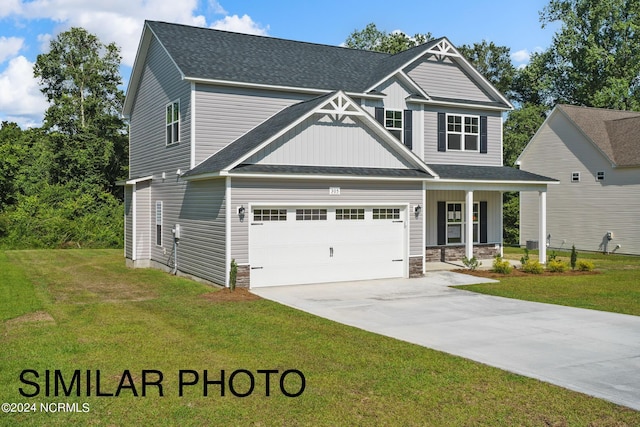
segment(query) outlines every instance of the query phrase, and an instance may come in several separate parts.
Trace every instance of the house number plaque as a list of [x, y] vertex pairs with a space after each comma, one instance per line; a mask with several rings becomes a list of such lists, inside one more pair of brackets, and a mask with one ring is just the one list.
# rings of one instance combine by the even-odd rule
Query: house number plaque
[[329, 194], [332, 195], [340, 195], [340, 187], [330, 187], [329, 190]]

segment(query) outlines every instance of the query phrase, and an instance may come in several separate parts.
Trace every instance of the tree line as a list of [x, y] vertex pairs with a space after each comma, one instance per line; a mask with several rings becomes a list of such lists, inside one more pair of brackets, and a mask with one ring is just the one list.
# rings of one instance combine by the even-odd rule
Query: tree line
[[[124, 95], [118, 88], [123, 82], [119, 73], [120, 51], [114, 43], [104, 45], [93, 35], [80, 28], [72, 28], [51, 41], [49, 52], [38, 56], [34, 72], [49, 103], [41, 128], [24, 130], [14, 123], [2, 122], [0, 129], [0, 247], [16, 248], [71, 247], [121, 247], [123, 243], [123, 212], [122, 189], [114, 184], [127, 176], [128, 140], [126, 124], [120, 116]], [[541, 26], [559, 22], [560, 26], [547, 50], [533, 54], [525, 67], [515, 69], [510, 58], [510, 49], [485, 40], [459, 47], [460, 52], [516, 106], [505, 119], [503, 136], [504, 164], [513, 167], [518, 156], [545, 119], [548, 112], [558, 103], [629, 110], [640, 110], [640, 0], [551, 0], [540, 13]], [[414, 34], [413, 38], [400, 32], [387, 33], [371, 23], [363, 29], [353, 31], [345, 41], [346, 47], [396, 53], [432, 40], [431, 33]], [[504, 193], [504, 238], [506, 243], [518, 243], [519, 202], [517, 193]]]
[[123, 243], [123, 212], [122, 189], [115, 186], [115, 182], [127, 176], [128, 146], [127, 127], [120, 115], [124, 95], [118, 87], [122, 82], [119, 72], [120, 60], [119, 48], [114, 44], [104, 45], [95, 36], [80, 28], [73, 28], [50, 41], [50, 52], [38, 55], [33, 71], [49, 104], [42, 127], [23, 130], [16, 123], [2, 122], [0, 129], [0, 247], [11, 248], [108, 247], [121, 247]]

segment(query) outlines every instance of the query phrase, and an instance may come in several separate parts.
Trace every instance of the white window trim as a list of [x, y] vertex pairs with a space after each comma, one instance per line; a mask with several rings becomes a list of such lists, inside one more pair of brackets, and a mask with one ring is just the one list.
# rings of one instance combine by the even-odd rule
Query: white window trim
[[[181, 123], [181, 105], [179, 97], [178, 99], [172, 101], [166, 104], [165, 105], [164, 113], [165, 131], [165, 146], [171, 146], [180, 143]], [[177, 120], [172, 120], [172, 123], [167, 123], [166, 119], [167, 109], [169, 106], [174, 107], [172, 106], [177, 103], [178, 107], [178, 116]], [[176, 121], [178, 124], [178, 131], [174, 142], [173, 137], [171, 143], [167, 143], [167, 136], [169, 125], [173, 133], [173, 128]], [[173, 115], [173, 109], [172, 111], [172, 117]]]
[[581, 173], [578, 171], [573, 171], [571, 175], [571, 181], [572, 183], [576, 183], [581, 181]]
[[[445, 136], [445, 143], [446, 151], [459, 152], [471, 152], [480, 153], [480, 115], [461, 114], [451, 113], [447, 113], [445, 119], [445, 127], [446, 131]], [[465, 149], [465, 118], [476, 118], [477, 120], [478, 132], [475, 134], [468, 134], [477, 136], [477, 148], [474, 150], [469, 150]], [[449, 136], [450, 132], [448, 127], [449, 121], [449, 117], [461, 117], [461, 132], [451, 132], [453, 134], [459, 134], [461, 138], [460, 139], [460, 149], [449, 149]]]
[[[386, 109], [385, 107], [384, 112], [384, 126], [387, 130], [392, 131], [398, 131], [400, 132], [400, 136], [399, 140], [404, 143], [404, 119], [405, 119], [404, 115], [404, 111], [400, 109]], [[387, 112], [400, 113], [400, 127], [389, 127], [386, 125], [387, 119]], [[395, 119], [392, 120], [395, 121]]]
[[[465, 238], [466, 236], [465, 230], [466, 228], [466, 202], [458, 201], [447, 201], [445, 207], [446, 205], [446, 210], [445, 210], [447, 217], [445, 218], [446, 222], [445, 237], [446, 240], [445, 245], [461, 245], [466, 244]], [[453, 222], [450, 224], [457, 225], [461, 225], [461, 242], [449, 243], [448, 230], [449, 225], [448, 212], [448, 206], [451, 204], [460, 204], [462, 209], [461, 211], [462, 217], [462, 222]], [[474, 238], [474, 244], [480, 244], [480, 201], [474, 201], [472, 205], [477, 206], [477, 210], [478, 214], [477, 219], [473, 221], [472, 226], [477, 224], [477, 239]]]

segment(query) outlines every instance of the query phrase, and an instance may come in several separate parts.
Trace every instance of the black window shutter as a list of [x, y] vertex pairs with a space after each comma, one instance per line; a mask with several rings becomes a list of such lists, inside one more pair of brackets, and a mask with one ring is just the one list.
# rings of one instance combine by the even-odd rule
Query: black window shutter
[[440, 112], [442, 113], [438, 113], [438, 121], [437, 125], [438, 129], [438, 151], [442, 152], [446, 152], [446, 117], [445, 113]]
[[486, 153], [488, 152], [487, 148], [487, 116], [480, 116], [480, 153]]
[[385, 125], [384, 120], [385, 122], [384, 108], [382, 107], [375, 107], [375, 117], [376, 121], [377, 121], [384, 126]]
[[437, 220], [437, 245], [445, 245], [446, 243], [446, 202], [440, 200], [437, 204], [437, 209], [438, 213]]
[[481, 201], [479, 205], [479, 209], [480, 221], [479, 225], [480, 227], [480, 243], [488, 243], [488, 237], [487, 226], [488, 222], [487, 218], [488, 204], [486, 201]]
[[404, 143], [407, 148], [412, 149], [412, 110], [404, 110]]

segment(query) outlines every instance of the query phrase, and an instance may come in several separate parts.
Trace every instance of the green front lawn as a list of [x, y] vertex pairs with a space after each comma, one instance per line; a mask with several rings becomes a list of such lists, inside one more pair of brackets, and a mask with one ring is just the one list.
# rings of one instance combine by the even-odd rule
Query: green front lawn
[[[640, 413], [614, 404], [457, 357], [335, 323], [264, 300], [226, 302], [216, 301], [213, 288], [153, 270], [126, 270], [121, 250], [49, 250], [45, 251], [8, 251], [0, 254], [0, 272], [12, 271], [2, 276], [0, 291], [3, 317], [0, 321], [0, 403], [77, 403], [80, 411], [86, 402], [89, 412], [40, 413], [0, 413], [0, 425], [177, 425], [334, 426], [338, 425], [525, 426], [640, 426]], [[52, 396], [45, 396], [45, 371], [61, 370], [68, 389], [74, 370], [82, 371], [80, 396]], [[280, 390], [281, 373], [292, 368], [302, 372], [307, 382], [299, 397], [286, 397]], [[130, 371], [138, 398], [130, 387], [122, 388], [119, 397], [96, 396], [96, 370], [101, 370], [101, 393], [115, 393], [126, 369]], [[143, 370], [162, 371], [162, 398], [158, 386], [148, 386], [144, 398], [141, 387]], [[292, 395], [301, 389], [300, 378], [293, 374], [286, 376], [283, 387]], [[196, 381], [191, 371], [198, 372], [198, 384], [185, 387], [179, 397], [179, 372], [183, 370], [183, 383]], [[225, 395], [218, 384], [203, 385], [205, 369], [210, 382], [218, 380], [225, 371]], [[91, 396], [87, 396], [84, 382], [87, 369], [92, 373]], [[246, 397], [236, 397], [251, 390], [248, 374], [238, 370], [248, 370], [255, 378], [255, 389]], [[21, 371], [30, 369], [42, 376], [27, 375], [28, 384], [20, 380]], [[272, 370], [268, 396], [265, 376], [257, 370]], [[19, 390], [35, 395], [35, 383], [41, 388], [36, 397], [21, 397]], [[236, 373], [232, 392], [228, 380]], [[157, 373], [151, 373], [148, 381], [158, 380]], [[122, 384], [130, 386], [128, 377]]]
[[[595, 265], [597, 274], [581, 275], [568, 273], [543, 276], [532, 275], [524, 276], [506, 275], [499, 278], [500, 283], [489, 283], [462, 287], [475, 292], [518, 299], [577, 307], [635, 315], [640, 315], [640, 256], [606, 255], [595, 253], [579, 253], [577, 258], [592, 261]], [[505, 248], [505, 258], [519, 260], [524, 254], [523, 250], [515, 248]], [[557, 252], [558, 258], [569, 263], [570, 252]], [[538, 251], [532, 251], [529, 257], [537, 259]]]

